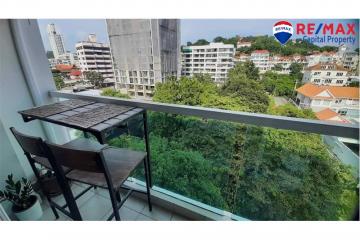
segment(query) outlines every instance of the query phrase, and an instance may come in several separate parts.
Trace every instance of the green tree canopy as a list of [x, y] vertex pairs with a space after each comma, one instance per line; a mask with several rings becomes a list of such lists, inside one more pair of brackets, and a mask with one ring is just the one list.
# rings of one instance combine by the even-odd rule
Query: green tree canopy
[[261, 83], [264, 87], [267, 92], [275, 96], [284, 96], [291, 97], [293, 94], [295, 85], [295, 81], [294, 80], [291, 76], [277, 73], [269, 71], [264, 74]]
[[101, 73], [93, 71], [85, 71], [84, 74], [85, 78], [90, 81], [90, 83], [94, 85], [94, 86], [98, 88], [102, 87], [104, 80], [104, 79]]
[[53, 73], [53, 79], [55, 83], [57, 90], [60, 90], [65, 87], [64, 79], [62, 75], [58, 73]]
[[191, 44], [194, 46], [207, 45], [210, 43], [205, 39], [200, 39], [195, 42]]
[[302, 65], [304, 64], [298, 63], [292, 63], [290, 66], [290, 76], [292, 77], [299, 82], [302, 80], [303, 75], [302, 71], [304, 66]]
[[102, 96], [106, 96], [122, 98], [130, 99], [130, 96], [126, 94], [122, 93], [121, 92], [116, 90], [112, 88], [106, 88], [102, 90], [101, 94]]

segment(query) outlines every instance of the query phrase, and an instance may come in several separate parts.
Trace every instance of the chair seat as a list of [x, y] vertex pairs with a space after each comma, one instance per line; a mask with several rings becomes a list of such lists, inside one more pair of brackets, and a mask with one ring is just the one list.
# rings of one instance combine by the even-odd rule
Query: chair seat
[[[82, 138], [78, 138], [62, 145], [63, 146], [77, 149], [88, 150], [99, 151], [106, 145], [101, 145], [100, 143], [86, 139]], [[47, 168], [47, 169], [52, 170], [52, 167], [50, 163], [47, 158], [43, 157], [35, 156], [33, 157], [35, 162], [42, 165]], [[68, 167], [63, 167], [63, 171], [66, 173], [70, 171], [72, 169], [66, 168]]]
[[[128, 150], [129, 149], [111, 148], [111, 147], [103, 150], [102, 152], [111, 177], [115, 188], [119, 188], [124, 181], [128, 178], [130, 174], [142, 161], [146, 157], [146, 153], [144, 152]], [[77, 170], [73, 170], [65, 175], [69, 179], [87, 184], [98, 186], [98, 187], [107, 188], [107, 184], [104, 173], [96, 173], [84, 171]]]

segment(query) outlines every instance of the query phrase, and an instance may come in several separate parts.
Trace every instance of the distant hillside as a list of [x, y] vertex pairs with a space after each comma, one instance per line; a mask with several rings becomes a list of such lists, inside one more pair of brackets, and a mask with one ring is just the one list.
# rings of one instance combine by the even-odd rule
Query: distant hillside
[[[273, 54], [277, 54], [285, 56], [295, 54], [307, 55], [313, 51], [337, 51], [337, 47], [331, 46], [325, 46], [321, 47], [311, 43], [298, 39], [297, 38], [295, 42], [289, 41], [286, 45], [282, 46], [273, 36], [264, 35], [266, 36], [253, 36], [243, 37], [241, 41], [248, 41], [252, 43], [251, 47], [244, 47], [236, 50], [248, 54], [255, 50], [260, 50], [265, 49], [269, 51]], [[224, 38], [220, 36], [213, 39], [213, 42], [222, 42], [226, 44], [233, 44], [235, 48], [238, 37]], [[193, 43], [189, 42], [188, 41], [187, 45], [205, 45], [209, 43], [206, 39], [201, 39]]]

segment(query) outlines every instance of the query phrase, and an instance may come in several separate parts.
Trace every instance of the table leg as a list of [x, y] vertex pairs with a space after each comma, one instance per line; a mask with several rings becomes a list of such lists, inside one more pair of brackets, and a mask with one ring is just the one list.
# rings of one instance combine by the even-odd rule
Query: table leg
[[90, 136], [88, 132], [84, 131], [83, 134], [84, 132], [84, 137], [86, 138], [90, 138]]
[[[102, 133], [94, 132], [91, 133], [91, 134], [95, 136], [95, 137], [98, 141], [101, 144], [105, 144], [106, 141], [105, 138]], [[90, 132], [88, 132], [84, 131], [84, 137], [86, 138], [90, 138], [91, 135], [90, 135]]]
[[143, 119], [144, 133], [144, 137], [146, 149], [147, 154], [146, 158], [148, 174], [148, 179], [151, 187], [153, 186], [152, 182], [151, 169], [150, 158], [151, 160], [150, 153], [149, 139], [148, 128], [147, 114], [146, 109], [143, 113]]
[[106, 143], [106, 140], [102, 133], [93, 133], [96, 138], [99, 142], [99, 143], [103, 145], [104, 144]]

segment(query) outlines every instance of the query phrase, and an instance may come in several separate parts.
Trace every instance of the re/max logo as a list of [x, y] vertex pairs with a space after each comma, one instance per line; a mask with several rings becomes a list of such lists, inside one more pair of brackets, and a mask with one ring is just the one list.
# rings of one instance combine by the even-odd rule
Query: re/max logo
[[306, 23], [308, 24], [297, 23], [296, 26], [296, 33], [299, 34], [305, 34], [309, 35], [316, 34], [321, 34], [325, 35], [327, 34], [331, 34], [340, 35], [338, 34], [345, 35], [356, 35], [355, 28], [355, 23], [347, 23], [346, 25], [341, 23], [333, 24], [335, 23], [319, 23], [321, 24], [317, 25], [314, 23]]

